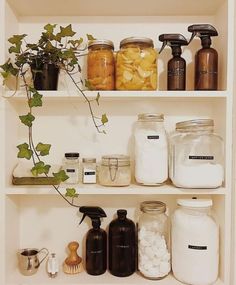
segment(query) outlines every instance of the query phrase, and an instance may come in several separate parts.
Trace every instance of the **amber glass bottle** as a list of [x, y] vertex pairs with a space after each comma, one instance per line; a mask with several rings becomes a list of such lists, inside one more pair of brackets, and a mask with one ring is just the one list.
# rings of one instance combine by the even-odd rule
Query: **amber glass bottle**
[[126, 210], [121, 209], [117, 211], [118, 218], [112, 221], [109, 226], [109, 269], [111, 274], [119, 277], [123, 277], [128, 276], [134, 273], [136, 268], [136, 233], [135, 226], [134, 222], [126, 217], [127, 213]]

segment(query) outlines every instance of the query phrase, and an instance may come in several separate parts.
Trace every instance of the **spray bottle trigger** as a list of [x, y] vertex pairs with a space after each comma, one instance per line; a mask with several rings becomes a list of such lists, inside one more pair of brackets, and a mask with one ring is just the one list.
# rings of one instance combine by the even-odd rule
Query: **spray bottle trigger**
[[197, 34], [197, 32], [195, 30], [192, 34], [192, 35], [188, 43], [189, 44]]
[[84, 213], [82, 218], [79, 224], [80, 225], [83, 221], [86, 216], [86, 214]]
[[167, 41], [163, 41], [162, 47], [161, 48], [159, 52], [159, 55], [161, 53], [167, 44]]

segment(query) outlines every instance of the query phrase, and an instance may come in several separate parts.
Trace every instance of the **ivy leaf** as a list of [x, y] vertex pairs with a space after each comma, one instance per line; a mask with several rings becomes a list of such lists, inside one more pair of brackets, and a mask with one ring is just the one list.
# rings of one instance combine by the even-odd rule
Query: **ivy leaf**
[[44, 165], [46, 164], [42, 161], [35, 163], [34, 167], [31, 170], [31, 174], [32, 172], [33, 176], [38, 176], [40, 174], [48, 174], [49, 170], [51, 166], [49, 165]]
[[44, 30], [45, 30], [49, 33], [53, 33], [54, 30], [57, 25], [55, 24], [51, 25], [53, 24], [48, 24], [44, 26]]
[[32, 123], [35, 119], [35, 117], [30, 113], [29, 113], [26, 115], [19, 116], [20, 119], [23, 124], [29, 127], [33, 126], [32, 125]]
[[11, 64], [10, 59], [9, 59], [2, 65], [0, 65], [0, 67], [4, 72], [2, 74], [4, 73], [5, 74], [4, 77], [5, 79], [9, 74], [13, 74], [11, 75], [15, 76], [19, 73], [19, 69], [13, 67], [12, 62]]
[[15, 53], [19, 54], [21, 50], [21, 43], [19, 43], [14, 46], [12, 46], [8, 49], [9, 53]]
[[32, 156], [33, 152], [29, 147], [30, 146], [26, 143], [24, 143], [17, 146], [17, 147], [19, 150], [17, 157], [20, 158], [25, 158], [29, 160]]
[[53, 175], [59, 182], [63, 182], [67, 180], [69, 177], [70, 176], [67, 176], [64, 170], [60, 170], [59, 172], [55, 173], [53, 173]]
[[77, 192], [76, 194], [76, 189], [72, 188], [66, 188], [66, 193], [65, 195], [66, 197], [77, 198], [78, 196]]
[[90, 90], [94, 90], [93, 86], [92, 85], [89, 80], [86, 80], [85, 78], [85, 87], [89, 89]]
[[72, 37], [77, 33], [72, 30], [72, 26], [70, 23], [68, 26], [64, 27], [60, 26], [60, 32], [55, 36], [60, 36], [61, 38], [66, 37]]
[[18, 45], [20, 42], [20, 44], [22, 43], [22, 39], [23, 39], [28, 35], [24, 34], [21, 34], [23, 35], [13, 35], [10, 39], [9, 37], [8, 42], [10, 42], [12, 44]]
[[101, 120], [101, 121], [103, 125], [108, 122], [108, 118], [107, 118], [106, 114], [103, 114]]
[[98, 91], [95, 101], [96, 99], [96, 101], [99, 107], [99, 105], [100, 93]]
[[39, 94], [37, 90], [33, 88], [29, 88], [30, 91], [33, 92], [33, 96], [29, 99], [28, 104], [30, 108], [35, 107], [41, 107], [42, 105], [42, 99], [43, 95]]
[[44, 144], [40, 142], [41, 143], [38, 143], [36, 147], [36, 151], [40, 152], [41, 157], [42, 156], [44, 156], [48, 155], [51, 147], [51, 144]]
[[69, 39], [68, 44], [70, 44], [75, 48], [79, 47], [83, 41], [83, 38], [79, 38], [81, 39], [74, 40], [70, 40]]
[[89, 41], [96, 40], [96, 38], [95, 38], [90, 34], [86, 34], [87, 38]]

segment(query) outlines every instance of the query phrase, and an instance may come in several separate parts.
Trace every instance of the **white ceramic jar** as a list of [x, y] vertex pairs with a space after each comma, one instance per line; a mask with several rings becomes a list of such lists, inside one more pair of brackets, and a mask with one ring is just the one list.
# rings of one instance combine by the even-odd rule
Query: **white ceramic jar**
[[218, 276], [219, 256], [219, 229], [217, 224], [211, 215], [210, 211], [212, 204], [212, 200], [208, 199], [178, 199], [176, 203], [180, 206], [174, 213], [172, 217], [171, 233], [172, 263], [172, 270], [175, 278], [184, 283], [194, 285], [206, 285], [213, 284], [216, 280]]
[[147, 113], [145, 114], [139, 114], [134, 133], [135, 145], [135, 178], [138, 183], [146, 185], [151, 185], [162, 184], [167, 180], [168, 176], [168, 146], [166, 133], [164, 127], [164, 116], [161, 114], [151, 114]]

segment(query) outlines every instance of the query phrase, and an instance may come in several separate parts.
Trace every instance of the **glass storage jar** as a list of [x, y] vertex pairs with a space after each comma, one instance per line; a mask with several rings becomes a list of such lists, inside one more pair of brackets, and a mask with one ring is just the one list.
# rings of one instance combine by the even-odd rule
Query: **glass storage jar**
[[161, 184], [167, 180], [168, 176], [168, 145], [167, 138], [163, 122], [164, 122], [164, 116], [161, 114], [151, 114], [148, 113], [144, 114], [139, 114], [134, 133], [135, 143], [135, 178], [138, 183], [146, 185], [152, 185]]
[[101, 185], [108, 186], [127, 186], [130, 184], [131, 180], [130, 160], [129, 156], [123, 155], [105, 155], [107, 156], [102, 156], [102, 160], [101, 165], [99, 171], [99, 182]]
[[210, 119], [198, 119], [194, 120], [184, 121], [176, 124], [176, 131], [170, 138], [170, 177], [174, 185], [178, 187], [193, 188], [216, 188], [222, 185], [224, 177], [224, 147], [222, 138], [218, 135], [214, 133], [214, 121]]
[[114, 53], [113, 55], [114, 46], [112, 41], [106, 40], [93, 40], [89, 42], [88, 46], [87, 69], [87, 73], [88, 79], [92, 89], [99, 90], [113, 90], [115, 86], [115, 80], [114, 76], [115, 66]]
[[84, 184], [92, 184], [96, 183], [96, 158], [84, 158], [82, 159], [83, 165], [83, 170], [82, 175], [83, 179], [82, 179]]
[[66, 174], [69, 178], [64, 182], [70, 184], [75, 184], [79, 182], [79, 153], [75, 152], [71, 152], [73, 153], [65, 153], [65, 156], [63, 168]]
[[138, 226], [138, 268], [141, 274], [145, 277], [149, 279], [161, 279], [168, 275], [171, 268], [170, 263], [169, 242], [169, 231], [168, 218], [166, 214], [166, 204], [162, 202], [158, 201], [145, 201], [141, 203], [140, 208], [142, 212], [139, 219]]
[[154, 47], [153, 42], [151, 39], [143, 37], [131, 37], [124, 39], [120, 42], [120, 49], [117, 53], [116, 60], [116, 90], [157, 90], [157, 53]]
[[219, 258], [219, 228], [211, 214], [212, 200], [210, 199], [178, 199], [177, 203], [179, 207], [174, 213], [172, 217], [171, 234], [172, 244], [171, 242], [172, 254], [172, 270], [176, 279], [186, 284], [199, 285], [206, 285], [215, 283], [218, 276]]

